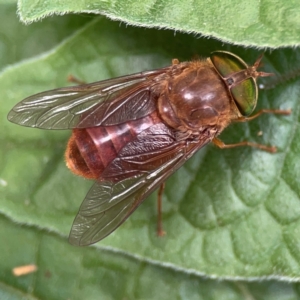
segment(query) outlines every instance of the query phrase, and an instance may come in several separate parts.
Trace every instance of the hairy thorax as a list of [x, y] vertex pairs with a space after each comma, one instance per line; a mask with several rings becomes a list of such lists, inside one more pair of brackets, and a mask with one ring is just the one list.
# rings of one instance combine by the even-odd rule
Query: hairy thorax
[[165, 81], [165, 86], [158, 100], [158, 109], [162, 119], [170, 126], [182, 132], [194, 135], [198, 135], [205, 130], [210, 129], [214, 131], [216, 135], [224, 129], [230, 123], [233, 101], [227, 88], [209, 60], [205, 61], [196, 61], [188, 63], [186, 68], [183, 69], [181, 73], [172, 77]]

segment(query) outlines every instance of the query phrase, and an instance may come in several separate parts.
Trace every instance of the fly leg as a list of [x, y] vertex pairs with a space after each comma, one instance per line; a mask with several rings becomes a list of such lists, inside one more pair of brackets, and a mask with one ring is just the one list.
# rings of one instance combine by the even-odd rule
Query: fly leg
[[80, 85], [86, 84], [87, 83], [77, 78], [72, 75], [69, 75], [67, 79], [69, 82], [74, 83]]
[[[216, 146], [222, 149], [239, 147], [242, 146], [248, 146], [260, 149], [261, 150], [273, 153], [277, 152], [277, 148], [274, 146], [268, 146], [247, 141], [245, 141], [233, 144], [226, 144], [219, 139], [215, 137], [212, 141]], [[241, 117], [234, 120], [234, 122], [247, 122], [252, 120], [260, 116], [261, 115], [266, 113], [284, 115], [290, 115], [291, 113], [291, 109], [287, 110], [269, 109], [261, 109], [255, 114], [249, 117]]]
[[254, 142], [245, 141], [237, 143], [231, 144], [225, 144], [224, 142], [217, 138], [214, 138], [212, 141], [216, 146], [222, 149], [234, 148], [237, 147], [244, 146], [248, 146], [260, 149], [261, 150], [266, 151], [271, 153], [275, 153], [277, 152], [277, 148], [274, 146], [267, 146], [262, 144], [252, 143]]
[[162, 183], [159, 188], [158, 192], [157, 203], [158, 214], [157, 225], [157, 235], [159, 236], [163, 236], [167, 233], [163, 230], [162, 221], [162, 198], [163, 192], [165, 188], [165, 183]]
[[263, 114], [267, 113], [272, 114], [286, 115], [290, 115], [291, 113], [291, 109], [286, 110], [272, 109], [261, 109], [255, 114], [249, 117], [241, 117], [234, 120], [232, 121], [235, 122], [247, 122], [252, 120], [258, 117]]
[[177, 58], [173, 58], [175, 59], [172, 59], [172, 65], [178, 65], [180, 63], [178, 59]]

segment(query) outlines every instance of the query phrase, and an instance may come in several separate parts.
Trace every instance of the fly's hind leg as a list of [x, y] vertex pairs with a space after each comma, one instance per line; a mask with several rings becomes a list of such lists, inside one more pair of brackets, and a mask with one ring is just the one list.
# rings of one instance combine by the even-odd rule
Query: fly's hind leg
[[163, 230], [162, 219], [162, 198], [163, 192], [165, 188], [165, 183], [162, 183], [159, 188], [158, 192], [157, 201], [158, 216], [157, 223], [157, 235], [159, 236], [163, 236], [167, 233]]

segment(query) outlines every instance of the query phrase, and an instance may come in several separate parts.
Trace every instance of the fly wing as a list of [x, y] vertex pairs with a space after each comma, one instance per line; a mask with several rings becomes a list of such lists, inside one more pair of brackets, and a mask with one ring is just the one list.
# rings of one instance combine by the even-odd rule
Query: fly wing
[[209, 137], [204, 137], [196, 143], [191, 143], [184, 141], [176, 141], [174, 134], [164, 124], [156, 124], [141, 133], [136, 140], [126, 145], [119, 154], [117, 158], [110, 164], [104, 172], [101, 181], [97, 181], [92, 187], [85, 198], [75, 219], [70, 233], [69, 240], [71, 244], [81, 246], [91, 244], [101, 240], [112, 232], [126, 220], [131, 214], [143, 201], [152, 192], [183, 164], [190, 157], [199, 149], [211, 140]]
[[56, 89], [36, 94], [25, 99], [19, 103], [12, 109], [8, 115], [8, 120], [23, 126], [47, 129], [66, 129], [113, 125], [140, 118], [147, 115], [155, 110], [155, 96], [153, 92], [153, 86], [159, 83], [160, 76], [164, 74], [172, 67], [167, 67], [152, 71], [148, 71], [89, 84], [77, 86]]

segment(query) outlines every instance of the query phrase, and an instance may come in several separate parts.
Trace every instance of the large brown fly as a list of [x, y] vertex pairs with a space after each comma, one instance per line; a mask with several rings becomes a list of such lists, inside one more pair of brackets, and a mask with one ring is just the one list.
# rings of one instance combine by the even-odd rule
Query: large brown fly
[[[75, 245], [87, 245], [97, 242], [111, 233], [129, 217], [150, 193], [156, 189], [202, 147], [211, 142], [221, 148], [230, 148], [238, 146], [250, 146], [274, 153], [276, 148], [244, 141], [236, 144], [226, 145], [216, 137], [232, 122], [245, 122], [253, 119], [264, 113], [289, 114], [290, 110], [262, 110], [251, 116], [257, 104], [258, 91], [256, 81], [257, 77], [268, 76], [272, 74], [257, 71], [261, 57], [252, 66], [248, 66], [241, 58], [229, 52], [216, 51], [206, 60], [179, 63], [176, 59], [171, 66], [159, 69], [88, 84], [51, 90], [28, 97], [14, 107], [7, 116], [9, 121], [25, 126], [47, 129], [72, 129], [72, 135], [69, 141], [65, 155], [68, 167], [76, 174], [91, 179], [95, 179], [95, 183], [86, 196], [74, 221], [70, 234], [69, 241]], [[159, 225], [159, 233], [162, 234], [162, 229]]]

